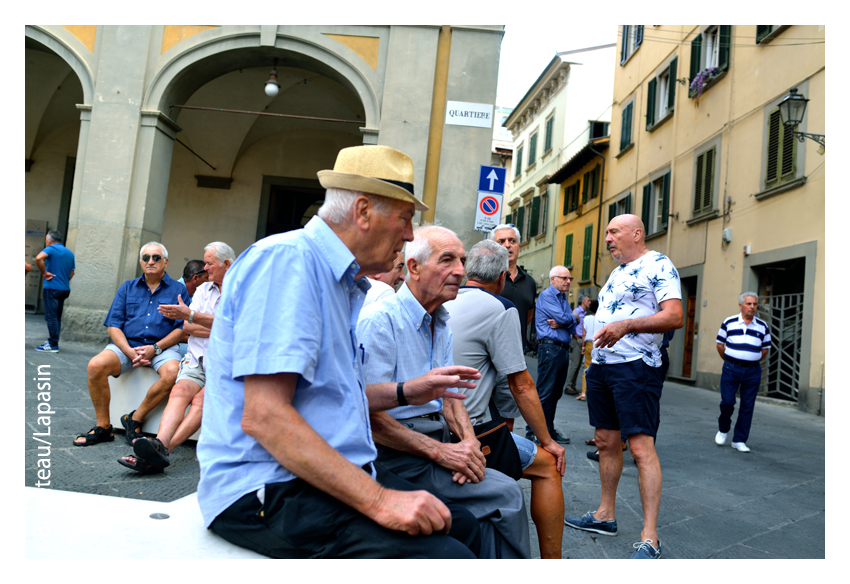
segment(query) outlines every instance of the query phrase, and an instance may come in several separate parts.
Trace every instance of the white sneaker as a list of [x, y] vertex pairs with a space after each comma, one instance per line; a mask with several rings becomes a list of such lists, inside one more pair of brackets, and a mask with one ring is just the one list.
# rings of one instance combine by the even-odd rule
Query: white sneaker
[[740, 452], [750, 452], [750, 450], [746, 445], [745, 443], [741, 442], [732, 442], [731, 445], [732, 447]]
[[719, 446], [725, 445], [727, 437], [727, 433], [725, 433], [718, 431], [715, 437], [715, 443]]

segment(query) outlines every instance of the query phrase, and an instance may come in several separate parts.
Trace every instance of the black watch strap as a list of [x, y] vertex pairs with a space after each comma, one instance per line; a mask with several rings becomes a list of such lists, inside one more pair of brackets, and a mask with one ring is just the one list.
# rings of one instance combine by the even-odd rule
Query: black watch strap
[[404, 406], [409, 405], [404, 395], [403, 391], [403, 387], [404, 383], [400, 381], [397, 385], [397, 400], [400, 406]]

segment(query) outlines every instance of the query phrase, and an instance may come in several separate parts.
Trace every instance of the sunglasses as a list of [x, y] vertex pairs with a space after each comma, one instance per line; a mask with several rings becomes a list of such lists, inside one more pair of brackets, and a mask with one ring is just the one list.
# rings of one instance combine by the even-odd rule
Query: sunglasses
[[161, 261], [162, 260], [162, 256], [158, 254], [148, 255], [150, 254], [145, 254], [141, 256], [141, 258], [143, 262], [148, 262], [151, 258], [157, 263]]

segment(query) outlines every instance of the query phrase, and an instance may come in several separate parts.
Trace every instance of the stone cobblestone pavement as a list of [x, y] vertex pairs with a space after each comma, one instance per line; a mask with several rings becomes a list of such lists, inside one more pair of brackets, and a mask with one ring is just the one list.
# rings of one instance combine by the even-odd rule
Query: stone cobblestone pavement
[[[750, 439], [751, 453], [746, 454], [713, 444], [720, 394], [709, 390], [668, 382], [664, 387], [657, 447], [663, 471], [663, 489], [658, 530], [665, 558], [727, 558], [731, 559], [780, 558], [825, 558], [825, 419], [770, 401], [757, 402]], [[46, 327], [42, 315], [25, 315], [25, 486], [47, 482], [38, 476], [39, 445], [33, 434], [46, 428], [38, 423], [38, 415], [50, 416], [50, 435], [41, 438], [50, 444], [50, 484], [40, 487], [70, 491], [165, 502], [174, 501], [194, 492], [200, 475], [193, 442], [181, 446], [172, 454], [172, 463], [165, 474], [141, 476], [117, 464], [116, 459], [132, 452], [119, 429], [114, 442], [83, 448], [72, 445], [73, 437], [93, 427], [94, 415], [86, 385], [86, 367], [89, 359], [105, 346], [62, 342], [59, 354], [41, 354], [32, 348], [44, 342]], [[593, 429], [588, 425], [586, 403], [565, 395], [558, 404], [556, 427], [573, 440], [565, 446], [567, 467], [563, 483], [566, 514], [579, 516], [596, 507], [600, 498], [598, 464], [586, 458], [585, 440], [593, 438]], [[619, 537], [598, 536], [565, 527], [562, 550], [565, 558], [628, 558], [640, 534], [642, 515], [635, 464], [627, 451], [618, 490], [617, 511]], [[49, 367], [51, 414], [39, 414], [37, 377], [47, 372]], [[529, 517], [533, 555], [538, 555], [536, 532]], [[527, 502], [530, 495], [530, 481], [520, 480]], [[536, 360], [528, 358], [531, 375], [536, 376]], [[519, 432], [525, 423], [519, 418], [515, 426]]]

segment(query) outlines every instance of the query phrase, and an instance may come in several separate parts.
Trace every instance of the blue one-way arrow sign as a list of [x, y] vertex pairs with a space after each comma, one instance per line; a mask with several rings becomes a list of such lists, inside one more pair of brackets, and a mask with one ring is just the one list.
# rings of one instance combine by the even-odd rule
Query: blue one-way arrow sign
[[505, 188], [506, 168], [487, 166], [482, 165], [480, 171], [478, 191], [504, 194]]

